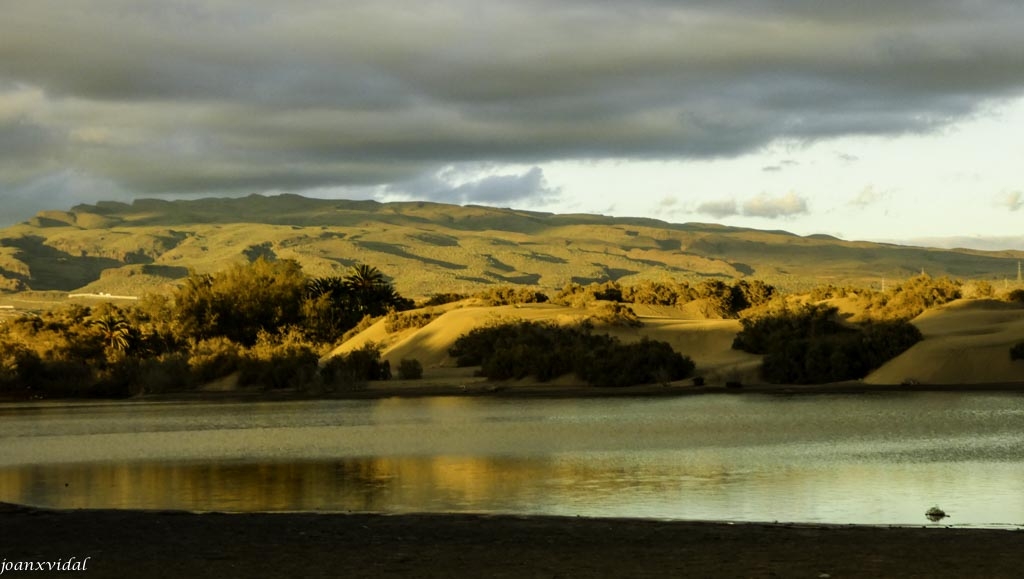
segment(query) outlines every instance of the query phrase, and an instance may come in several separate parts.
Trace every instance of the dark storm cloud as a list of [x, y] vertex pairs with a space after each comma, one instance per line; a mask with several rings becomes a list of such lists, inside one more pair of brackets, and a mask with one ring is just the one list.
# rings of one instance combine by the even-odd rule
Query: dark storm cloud
[[[569, 1], [564, 2], [467, 0], [353, 2], [241, 0], [92, 1], [37, 0], [7, 5], [0, 23], [0, 191], [10, 191], [64, 169], [141, 193], [203, 193], [404, 183], [451, 165], [489, 163], [536, 164], [555, 159], [690, 158], [739, 155], [780, 139], [808, 140], [855, 134], [891, 135], [935, 130], [977, 112], [989, 102], [1018, 95], [1024, 87], [1024, 9], [1018, 2], [977, 0], [829, 2], [815, 0]], [[457, 194], [502, 202], [516, 197], [496, 181]]]

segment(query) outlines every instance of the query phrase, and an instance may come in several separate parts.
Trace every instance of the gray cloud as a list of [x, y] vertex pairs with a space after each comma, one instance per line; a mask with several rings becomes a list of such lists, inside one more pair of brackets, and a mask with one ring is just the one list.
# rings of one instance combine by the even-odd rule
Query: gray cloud
[[743, 206], [743, 214], [747, 216], [768, 218], [773, 219], [807, 213], [808, 209], [806, 199], [791, 192], [785, 195], [775, 197], [764, 194], [759, 195], [747, 201]]
[[700, 203], [696, 210], [699, 213], [708, 215], [720, 219], [731, 216], [738, 215], [739, 211], [736, 201], [731, 200]]
[[421, 175], [415, 179], [388, 187], [388, 194], [460, 204], [482, 204], [487, 205], [528, 204], [549, 202], [558, 196], [559, 191], [548, 184], [541, 168], [533, 167], [524, 173], [517, 175], [492, 175], [458, 183], [463, 178], [455, 168], [447, 168], [439, 172]]
[[[20, 190], [45, 176], [67, 171], [142, 194], [226, 193], [405, 183], [448, 166], [494, 162], [532, 165], [551, 160], [606, 158], [702, 158], [743, 154], [779, 139], [806, 140], [856, 134], [886, 135], [931, 131], [971, 115], [990, 102], [1024, 92], [1024, 5], [1006, 0], [873, 1], [859, 2], [719, 0], [614, 2], [575, 0], [559, 1], [438, 0], [425, 5], [390, 0], [360, 3], [296, 0], [285, 10], [270, 0], [168, 0], [164, 2], [32, 0], [5, 7], [0, 34], [0, 191]], [[466, 198], [515, 200], [499, 179], [458, 193]]]

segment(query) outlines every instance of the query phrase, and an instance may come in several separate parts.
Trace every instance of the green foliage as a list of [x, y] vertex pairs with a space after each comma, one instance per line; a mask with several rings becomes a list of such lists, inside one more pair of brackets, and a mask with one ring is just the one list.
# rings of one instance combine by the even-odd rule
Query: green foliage
[[621, 303], [613, 302], [601, 304], [590, 318], [596, 321], [613, 326], [636, 327], [641, 327], [643, 324], [633, 309], [629, 306]]
[[590, 353], [585, 362], [576, 366], [576, 375], [593, 386], [610, 387], [628, 386], [634, 384], [665, 383], [686, 378], [691, 375], [695, 368], [694, 362], [689, 358], [674, 351], [668, 343], [645, 339], [640, 342], [625, 344], [615, 342], [606, 344]]
[[434, 310], [424, 309], [407, 312], [389, 312], [385, 318], [385, 332], [392, 333], [408, 329], [422, 328], [443, 314]]
[[590, 325], [561, 326], [548, 322], [513, 322], [475, 329], [457, 339], [449, 354], [456, 358], [458, 366], [481, 366], [481, 374], [491, 379], [519, 379], [532, 376], [541, 381], [547, 381], [572, 372], [588, 383], [599, 386], [621, 386], [658, 381], [663, 382], [685, 378], [693, 369], [693, 361], [675, 352], [664, 342], [643, 341], [638, 344], [624, 344], [609, 335], [593, 335]]
[[961, 287], [962, 282], [943, 277], [937, 279], [926, 275], [922, 275], [911, 278], [903, 283], [898, 285], [888, 294], [874, 294], [869, 316], [876, 319], [901, 319], [908, 320], [918, 315], [927, 309], [941, 305], [962, 297]]
[[412, 380], [421, 379], [423, 374], [423, 368], [421, 363], [415, 359], [402, 359], [399, 364], [398, 369], [398, 377], [403, 380]]
[[38, 385], [43, 373], [43, 362], [37, 353], [23, 344], [2, 339], [0, 343], [0, 392], [28, 392]]
[[624, 301], [623, 289], [617, 282], [611, 281], [600, 283], [592, 283], [586, 286], [576, 283], [567, 284], [556, 295], [552, 302], [573, 307], [583, 307], [595, 301], [605, 301], [620, 302]]
[[699, 299], [704, 301], [704, 313], [711, 317], [736, 318], [740, 311], [767, 303], [775, 293], [775, 288], [759, 280], [740, 280], [730, 285], [720, 280], [707, 280], [695, 286], [690, 286], [688, 282], [660, 281], [644, 281], [632, 286], [621, 286], [616, 282], [593, 283], [587, 286], [574, 283], [566, 285], [554, 298], [553, 302], [574, 307], [583, 307], [597, 300], [639, 304], [680, 306]]
[[543, 303], [549, 300], [548, 296], [544, 293], [526, 288], [518, 288], [510, 286], [491, 287], [475, 296], [482, 299], [485, 304], [491, 306], [498, 306], [531, 303]]
[[971, 283], [970, 286], [972, 297], [988, 299], [994, 298], [996, 293], [994, 286], [990, 282], [983, 280], [978, 280]]
[[193, 378], [200, 383], [207, 383], [229, 375], [239, 370], [245, 355], [244, 348], [224, 337], [220, 336], [196, 342], [190, 349], [188, 353], [188, 365]]
[[246, 346], [254, 345], [260, 332], [272, 332], [284, 327], [301, 324], [302, 302], [306, 292], [306, 279], [297, 262], [289, 260], [270, 261], [260, 258], [249, 264], [236, 265], [225, 272], [211, 276], [192, 274], [175, 294], [175, 314], [181, 333], [188, 338], [199, 340], [221, 335]]
[[438, 306], [463, 300], [467, 298], [467, 295], [459, 293], [438, 293], [430, 296], [422, 305], [424, 307], [431, 307]]
[[903, 320], [874, 322], [857, 328], [846, 327], [837, 320], [837, 308], [813, 304], [742, 320], [743, 329], [734, 340], [733, 348], [765, 356], [762, 368], [762, 376], [770, 382], [799, 384], [832, 382], [861, 378], [921, 340], [921, 333], [916, 327]]
[[731, 288], [732, 297], [731, 310], [730, 314], [735, 314], [748, 308], [761, 306], [767, 304], [775, 294], [775, 288], [772, 286], [760, 280], [739, 280]]
[[669, 282], [643, 281], [638, 284], [623, 288], [622, 293], [623, 300], [629, 303], [652, 305], [663, 305], [667, 306], [680, 305], [690, 301], [695, 298], [695, 291], [685, 282], [678, 283]]
[[399, 311], [413, 308], [413, 302], [400, 296], [377, 268], [364, 264], [359, 264], [352, 267], [349, 273], [342, 279], [350, 297], [350, 304], [360, 318], [365, 315], [376, 316], [384, 315], [390, 308]]
[[371, 342], [360, 348], [345, 354], [332, 357], [321, 368], [320, 373], [324, 386], [331, 389], [340, 387], [346, 389], [358, 389], [364, 387], [367, 381], [385, 380], [391, 378], [390, 366], [387, 361], [381, 361], [381, 347]]
[[297, 333], [277, 335], [261, 331], [256, 342], [239, 364], [239, 386], [259, 386], [265, 389], [303, 389], [313, 385], [318, 378], [318, 366], [319, 356], [313, 346], [307, 342]]
[[[35, 316], [22, 316], [0, 326], [0, 341], [5, 345], [0, 362], [0, 390], [61, 397], [84, 396], [122, 397], [141, 393], [190, 389], [237, 372], [239, 385], [271, 389], [320, 387], [322, 378], [318, 370], [319, 350], [324, 349], [323, 341], [369, 317], [360, 313], [368, 307], [373, 311], [406, 306], [412, 303], [398, 296], [375, 268], [357, 267], [350, 277], [307, 280], [295, 262], [257, 259], [253, 263], [239, 265], [217, 275], [191, 275], [171, 300], [151, 297], [139, 301], [136, 307], [124, 309], [104, 303], [94, 308], [73, 306]], [[348, 361], [348, 367], [356, 369], [357, 379], [386, 377], [390, 372], [377, 353], [355, 352]]]
[[817, 302], [837, 298], [844, 298], [851, 295], [858, 295], [862, 291], [850, 286], [836, 286], [832, 284], [820, 285], [813, 287], [809, 294], [809, 300]]

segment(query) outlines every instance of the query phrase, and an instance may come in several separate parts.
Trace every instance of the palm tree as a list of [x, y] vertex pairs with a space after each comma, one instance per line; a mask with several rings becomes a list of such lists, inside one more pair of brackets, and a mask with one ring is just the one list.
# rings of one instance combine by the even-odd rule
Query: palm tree
[[128, 350], [131, 345], [132, 328], [126, 320], [108, 314], [100, 318], [93, 321], [92, 325], [99, 329], [102, 338], [106, 346], [115, 351], [124, 352]]
[[366, 293], [379, 290], [383, 286], [389, 285], [381, 271], [375, 267], [365, 264], [357, 264], [351, 268], [348, 274], [344, 277], [344, 281], [351, 290], [357, 293]]

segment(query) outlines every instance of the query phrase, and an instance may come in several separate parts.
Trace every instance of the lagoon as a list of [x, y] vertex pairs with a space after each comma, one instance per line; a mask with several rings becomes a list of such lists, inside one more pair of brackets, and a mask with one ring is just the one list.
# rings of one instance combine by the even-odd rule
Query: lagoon
[[[1024, 395], [943, 392], [846, 395], [710, 395], [669, 398], [531, 399], [465, 397], [256, 403], [128, 403], [0, 405], [0, 501], [61, 508], [183, 509], [204, 511], [467, 512], [701, 520], [1014, 527], [1024, 524]], [[952, 516], [936, 524], [926, 520], [923, 513], [936, 504]]]

